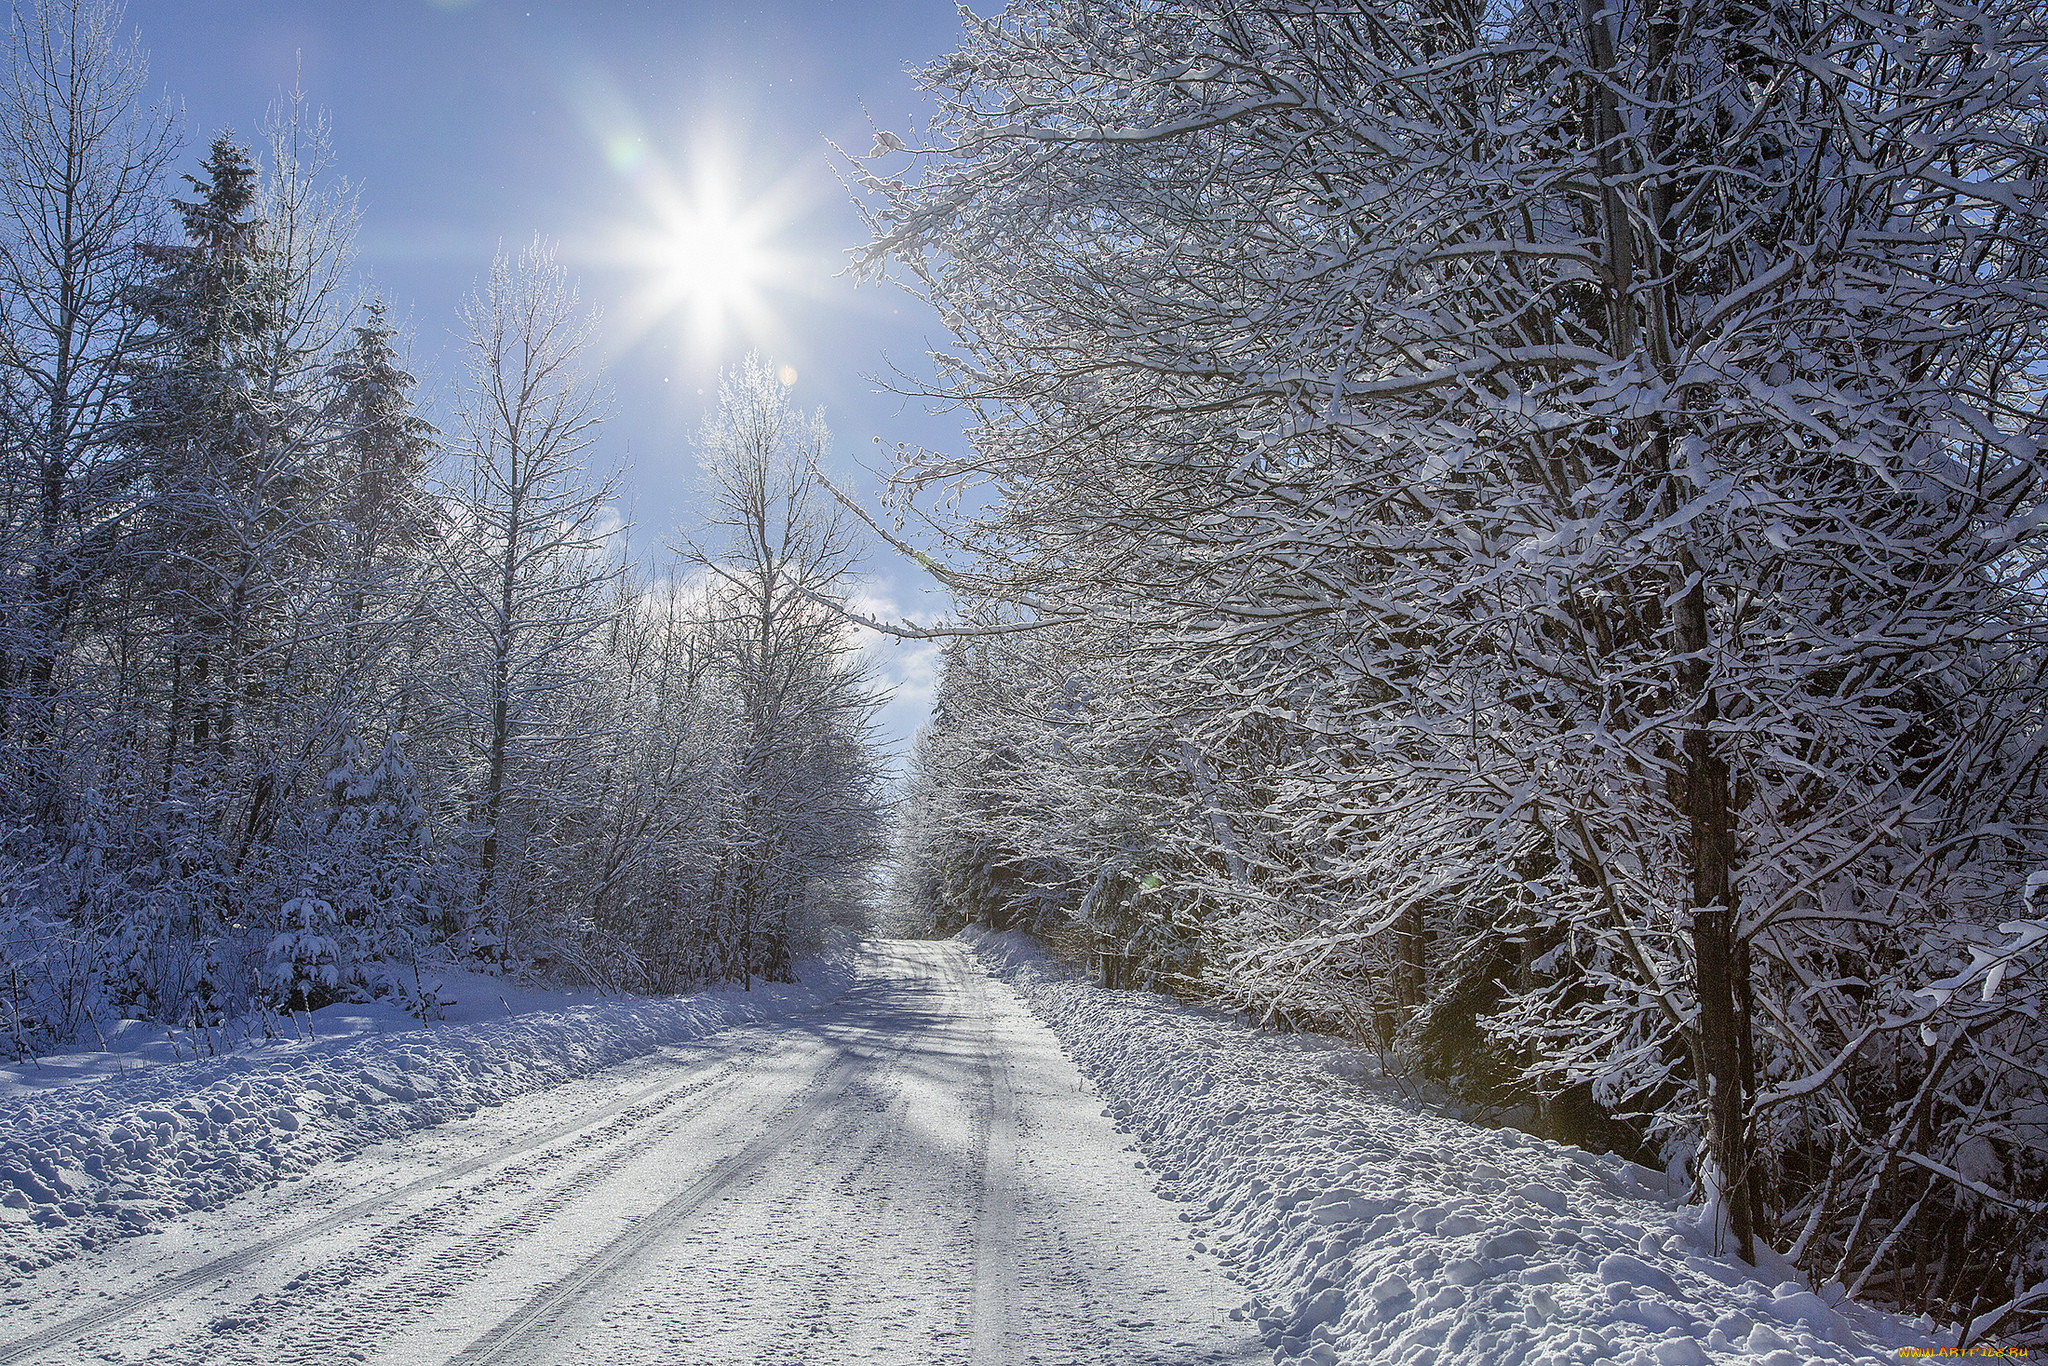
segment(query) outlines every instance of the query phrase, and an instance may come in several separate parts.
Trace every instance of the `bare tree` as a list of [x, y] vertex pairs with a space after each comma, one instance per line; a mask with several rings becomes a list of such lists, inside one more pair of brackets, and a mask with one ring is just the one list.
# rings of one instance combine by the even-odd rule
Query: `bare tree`
[[25, 722], [24, 744], [37, 749], [60, 722], [51, 707], [77, 612], [132, 500], [117, 457], [118, 395], [125, 368], [135, 354], [141, 320], [126, 307], [126, 293], [147, 268], [133, 247], [153, 235], [159, 222], [161, 177], [178, 144], [171, 115], [147, 100], [147, 60], [137, 41], [122, 34], [122, 8], [97, 0], [47, 0], [10, 16], [7, 77], [0, 91], [0, 362], [7, 374], [6, 457], [20, 491], [8, 613], [0, 680], [14, 693], [0, 723]]
[[500, 254], [464, 312], [469, 377], [458, 411], [458, 476], [443, 496], [448, 520], [439, 561], [448, 591], [447, 608], [460, 655], [450, 697], [464, 713], [477, 764], [474, 799], [480, 903], [502, 945], [512, 931], [513, 900], [502, 888], [509, 801], [540, 796], [523, 786], [526, 762], [561, 739], [546, 728], [550, 709], [577, 681], [575, 662], [606, 622], [602, 588], [620, 572], [607, 553], [617, 492], [616, 476], [589, 477], [585, 457], [604, 415], [605, 400], [583, 367], [593, 321], [552, 252], [537, 241], [514, 257]]
[[858, 560], [859, 542], [815, 472], [829, 440], [821, 413], [805, 415], [791, 403], [774, 369], [752, 354], [720, 385], [720, 403], [704, 425], [698, 448], [714, 506], [707, 524], [724, 536], [723, 546], [693, 546], [690, 557], [715, 580], [712, 645], [738, 701], [739, 740], [735, 796], [722, 901], [735, 928], [736, 974], [749, 986], [755, 973], [786, 980], [805, 915], [848, 891], [849, 882], [874, 854], [879, 825], [875, 769], [868, 733], [879, 699], [858, 665], [837, 603]]

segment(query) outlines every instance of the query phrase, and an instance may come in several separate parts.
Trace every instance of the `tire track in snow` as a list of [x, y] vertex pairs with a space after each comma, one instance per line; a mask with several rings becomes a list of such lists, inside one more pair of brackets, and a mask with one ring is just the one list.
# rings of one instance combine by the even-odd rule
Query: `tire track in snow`
[[[866, 1296], [874, 1281], [878, 1240], [846, 1227], [835, 1217], [846, 1208], [878, 1209], [878, 1197], [902, 1170], [898, 1143], [905, 1126], [901, 1053], [889, 1055], [857, 1043], [852, 1050], [866, 1061], [837, 1088], [831, 1119], [796, 1132], [783, 1152], [656, 1247], [586, 1320], [564, 1321], [554, 1360], [589, 1360], [593, 1366], [616, 1366], [615, 1345], [639, 1332], [661, 1335], [653, 1362], [835, 1360], [846, 1341], [858, 1341], [868, 1321]], [[699, 1310], [715, 1305], [717, 1325], [704, 1324], [695, 1338], [675, 1334], [655, 1307], [680, 1294]], [[754, 1351], [736, 1342], [735, 1319], [772, 1320], [779, 1351]], [[735, 1220], [750, 1228], [739, 1250], [727, 1237]], [[875, 1361], [924, 1361], [925, 1356], [873, 1353]], [[716, 1333], [724, 1355], [707, 1348], [705, 1333]], [[645, 1350], [624, 1355], [648, 1359]]]
[[705, 1074], [670, 1080], [624, 1095], [597, 1109], [579, 1115], [533, 1135], [518, 1138], [379, 1195], [362, 1199], [314, 1220], [188, 1270], [22, 1338], [0, 1345], [0, 1366], [27, 1359], [60, 1344], [83, 1337], [144, 1310], [245, 1269], [282, 1250], [375, 1213], [413, 1196], [550, 1144], [641, 1106], [648, 1106], [652, 1115], [688, 1094], [719, 1084], [738, 1070], [742, 1059], [729, 1059], [715, 1065]]
[[660, 1242], [684, 1232], [681, 1223], [721, 1195], [754, 1175], [813, 1123], [843, 1100], [844, 1078], [883, 1053], [892, 1059], [901, 1055], [907, 1046], [901, 1037], [882, 1030], [858, 1027], [839, 1031], [853, 1037], [827, 1040], [835, 1055], [803, 1087], [768, 1116], [759, 1134], [738, 1152], [724, 1158], [659, 1207], [647, 1213], [567, 1273], [529, 1298], [520, 1308], [452, 1358], [446, 1366], [485, 1366], [486, 1362], [519, 1361], [536, 1339], [553, 1347], [558, 1339], [549, 1330], [576, 1312], [581, 1301], [653, 1251]]
[[850, 1067], [844, 1057], [829, 1064], [807, 1090], [816, 1094], [794, 1099], [770, 1115], [765, 1131], [734, 1155], [723, 1160], [667, 1202], [643, 1216], [575, 1268], [533, 1296], [509, 1317], [451, 1359], [448, 1366], [479, 1366], [490, 1361], [516, 1360], [530, 1338], [542, 1333], [568, 1314], [593, 1287], [608, 1281], [647, 1252], [660, 1239], [678, 1232], [675, 1225], [748, 1176], [788, 1145], [789, 1130], [803, 1127], [832, 1105], [835, 1094], [824, 1086], [825, 1081]]
[[[820, 1031], [846, 1046], [859, 1062], [837, 1086], [830, 1117], [794, 1133], [783, 1151], [712, 1203], [555, 1325], [553, 1342], [529, 1340], [528, 1362], [589, 1362], [593, 1366], [652, 1366], [656, 1363], [926, 1363], [967, 1366], [972, 1300], [972, 1226], [979, 1172], [980, 1081], [971, 994], [954, 964], [935, 961], [929, 944], [919, 953], [877, 951], [898, 981]], [[732, 1134], [734, 1148], [752, 1134]]]
[[[310, 1307], [319, 1317], [290, 1331], [289, 1344], [296, 1359], [338, 1360], [363, 1339], [425, 1306], [453, 1295], [474, 1269], [500, 1256], [523, 1239], [539, 1234], [540, 1225], [697, 1118], [697, 1110], [678, 1111], [673, 1102], [683, 1098], [700, 1099], [731, 1078], [713, 1075], [698, 1086], [681, 1088], [644, 1116], [628, 1111], [614, 1117], [589, 1143], [541, 1154], [534, 1162], [506, 1169], [492, 1180], [451, 1193], [450, 1197], [379, 1228], [367, 1243], [309, 1269], [285, 1287], [295, 1301], [311, 1297], [311, 1307], [262, 1295], [233, 1316], [249, 1316], [251, 1332], [280, 1330], [275, 1313]], [[541, 1178], [579, 1158], [587, 1159], [566, 1180], [474, 1231], [450, 1228], [472, 1204], [504, 1184]], [[153, 1360], [195, 1360], [210, 1366], [229, 1360], [228, 1346], [217, 1339], [182, 1353], [163, 1350]], [[269, 1363], [280, 1359], [274, 1346], [247, 1341], [232, 1344], [243, 1360]], [[420, 1239], [437, 1235], [454, 1239], [420, 1263], [407, 1264], [419, 1251]], [[388, 1272], [400, 1272], [404, 1284], [392, 1286]], [[372, 1296], [378, 1299], [364, 1311], [358, 1307]], [[739, 1064], [734, 1061], [717, 1070], [729, 1073]]]
[[[551, 1149], [504, 1161], [490, 1171], [342, 1230], [314, 1235], [320, 1219], [281, 1237], [311, 1242], [224, 1284], [220, 1280], [50, 1357], [83, 1363], [100, 1354], [180, 1366], [248, 1366], [367, 1357], [399, 1363], [636, 1366], [658, 1361], [1042, 1363], [1256, 1363], [1264, 1357], [1251, 1333], [1203, 1321], [1215, 1289], [1198, 1277], [1172, 1278], [1185, 1247], [1051, 1040], [957, 945], [882, 945], [865, 960], [868, 982], [842, 997], [834, 1014], [713, 1045], [736, 1053], [737, 1083], [596, 1125]], [[487, 1142], [609, 1092], [593, 1086], [494, 1125]], [[261, 1205], [189, 1235], [270, 1238]], [[452, 1163], [452, 1141], [380, 1160]], [[318, 1201], [350, 1198], [325, 1187], [289, 1203], [308, 1221]], [[694, 1058], [693, 1078], [722, 1075], [713, 1055]], [[395, 1185], [404, 1175], [386, 1166], [375, 1178]], [[604, 1165], [611, 1176], [587, 1181], [585, 1168]]]
[[971, 1308], [971, 1360], [978, 1366], [1005, 1366], [1002, 1341], [1015, 1265], [1016, 1199], [1014, 1180], [1018, 1151], [1015, 1101], [1008, 1058], [995, 1035], [995, 1016], [989, 998], [994, 985], [985, 973], [973, 993], [978, 1005], [977, 1034], [979, 1038], [986, 1110], [981, 1137], [980, 1186], [974, 1237], [974, 1289]]

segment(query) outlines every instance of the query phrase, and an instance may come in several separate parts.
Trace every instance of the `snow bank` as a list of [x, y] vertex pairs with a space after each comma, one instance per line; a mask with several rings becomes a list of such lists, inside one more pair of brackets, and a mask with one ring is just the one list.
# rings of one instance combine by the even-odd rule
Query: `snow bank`
[[[422, 1026], [395, 998], [377, 1001], [336, 1003], [312, 1012], [236, 1019], [221, 1027], [200, 1029], [125, 1019], [104, 1028], [101, 1049], [78, 1048], [25, 1061], [0, 1064], [0, 1102], [23, 1090], [40, 1090], [106, 1079], [155, 1065], [192, 1061], [274, 1044], [279, 1033], [327, 1044], [357, 1036], [416, 1031]], [[443, 964], [422, 976], [421, 984], [438, 1004], [432, 1017], [436, 1023], [469, 1024], [500, 1020], [506, 1017], [602, 1002], [613, 998], [597, 990], [543, 987]]]
[[1488, 1366], [1613, 1362], [1618, 1366], [1801, 1366], [1813, 1362], [1865, 1362], [1905, 1346], [1930, 1347], [1929, 1327], [1808, 1289], [1781, 1258], [1755, 1269], [1707, 1248], [1692, 1212], [1664, 1198], [1662, 1173], [1510, 1130], [1485, 1130], [1360, 1082], [1357, 1051], [1328, 1040], [1253, 1031], [1223, 1014], [1067, 979], [1019, 936], [968, 929], [961, 938], [1046, 1021], [1096, 1083], [1157, 1174], [1162, 1194], [1195, 1206], [1182, 1217], [1251, 1293], [1251, 1312], [1277, 1364], [1486, 1362]]
[[852, 954], [844, 949], [811, 964], [802, 985], [664, 998], [617, 997], [487, 1019], [367, 1032], [386, 1023], [374, 1008], [351, 1007], [313, 1021], [319, 1042], [266, 1042], [198, 1062], [166, 1063], [0, 1097], [0, 1266], [21, 1274], [354, 1151], [734, 1025], [794, 1013], [838, 996], [853, 977]]

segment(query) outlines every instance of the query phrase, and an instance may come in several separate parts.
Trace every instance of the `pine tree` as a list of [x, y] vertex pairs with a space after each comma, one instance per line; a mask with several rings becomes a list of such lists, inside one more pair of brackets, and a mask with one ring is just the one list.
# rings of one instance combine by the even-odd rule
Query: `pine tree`
[[323, 784], [326, 800], [317, 835], [308, 841], [298, 892], [281, 906], [279, 930], [266, 951], [266, 971], [283, 1004], [313, 1008], [335, 998], [379, 996], [404, 982], [398, 966], [413, 961], [428, 928], [428, 854], [430, 834], [417, 779], [399, 733], [388, 733], [374, 764], [368, 762], [359, 735], [350, 729], [333, 752]]
[[382, 300], [372, 302], [330, 372], [336, 395], [324, 420], [337, 437], [329, 461], [331, 534], [336, 546], [334, 591], [343, 616], [336, 651], [351, 711], [365, 705], [354, 682], [377, 673], [384, 654], [414, 614], [404, 602], [430, 552], [436, 532], [427, 472], [438, 434], [419, 414], [414, 399], [416, 380], [399, 365]]
[[166, 780], [185, 755], [184, 745], [225, 754], [233, 739], [244, 651], [254, 622], [257, 563], [285, 490], [272, 486], [277, 471], [265, 468], [263, 430], [272, 416], [259, 410], [253, 372], [258, 349], [276, 313], [275, 283], [256, 251], [256, 170], [242, 146], [225, 132], [214, 140], [199, 175], [186, 176], [194, 197], [174, 202], [184, 227], [185, 243], [148, 245], [142, 253], [157, 269], [154, 277], [130, 292], [131, 307], [149, 326], [152, 358], [136, 367], [128, 389], [129, 437], [148, 479], [148, 502], [132, 552], [147, 565], [143, 572], [160, 615], [169, 695], [165, 715], [164, 759]]

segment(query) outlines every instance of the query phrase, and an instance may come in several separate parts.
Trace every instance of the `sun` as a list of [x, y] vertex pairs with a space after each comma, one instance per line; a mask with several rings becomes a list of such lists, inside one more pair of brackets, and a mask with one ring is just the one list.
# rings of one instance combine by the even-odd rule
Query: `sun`
[[701, 171], [692, 184], [679, 184], [655, 167], [641, 166], [636, 177], [645, 216], [639, 223], [618, 229], [614, 259], [631, 268], [636, 279], [629, 293], [625, 326], [629, 341], [680, 325], [695, 350], [706, 355], [719, 353], [732, 338], [772, 344], [778, 331], [772, 297], [788, 291], [800, 271], [775, 245], [787, 209], [773, 195], [744, 201], [732, 192], [728, 178]]
[[823, 261], [805, 224], [822, 200], [816, 170], [746, 136], [732, 136], [732, 120], [709, 108], [692, 117], [685, 137], [672, 141], [653, 129], [607, 70], [587, 62], [571, 61], [562, 76], [562, 91], [584, 127], [593, 161], [611, 173], [621, 195], [602, 197], [612, 214], [578, 239], [578, 254], [622, 278], [608, 330], [621, 353], [648, 342], [664, 352], [681, 341], [701, 359], [726, 355], [735, 342], [777, 353], [794, 344], [785, 316], [826, 296], [835, 269]]
[[715, 209], [689, 211], [668, 225], [657, 266], [658, 290], [690, 315], [695, 330], [702, 334], [721, 333], [735, 314], [745, 314], [756, 301], [767, 274], [767, 263], [760, 238], [741, 218]]

